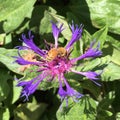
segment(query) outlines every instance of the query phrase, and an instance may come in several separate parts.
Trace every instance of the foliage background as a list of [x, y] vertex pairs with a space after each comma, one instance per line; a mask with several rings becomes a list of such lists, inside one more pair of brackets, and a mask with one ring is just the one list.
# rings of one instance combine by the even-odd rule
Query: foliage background
[[[0, 120], [73, 120], [71, 119], [80, 120], [120, 120], [120, 54], [120, 11], [120, 0], [0, 0]], [[24, 103], [22, 98], [19, 98], [20, 94], [21, 88], [16, 87], [16, 82], [15, 78], [24, 78], [28, 79], [33, 78], [34, 74], [28, 76], [27, 72], [23, 73], [19, 71], [20, 66], [14, 63], [12, 56], [17, 56], [17, 51], [14, 47], [22, 44], [19, 40], [23, 32], [27, 34], [30, 29], [35, 37], [34, 41], [39, 47], [44, 48], [44, 39], [50, 42], [54, 42], [51, 32], [51, 20], [55, 21], [59, 21], [64, 23], [64, 27], [68, 28], [63, 31], [59, 41], [61, 45], [65, 45], [66, 42], [70, 40], [71, 32], [68, 26], [73, 20], [76, 24], [84, 24], [84, 29], [82, 39], [75, 45], [73, 53], [73, 57], [83, 53], [85, 49], [93, 39], [100, 41], [100, 48], [103, 52], [103, 57], [87, 61], [84, 61], [85, 65], [77, 69], [82, 70], [95, 70], [102, 69], [103, 71], [100, 79], [101, 87], [96, 86], [95, 84], [88, 80], [81, 77], [72, 75], [68, 76], [70, 84], [79, 91], [86, 95], [77, 103], [75, 103], [69, 99], [69, 104], [67, 108], [65, 102], [61, 103], [60, 99], [57, 95], [57, 85], [53, 84], [43, 83], [35, 93], [30, 97], [30, 101]], [[62, 110], [59, 108], [62, 103]]]

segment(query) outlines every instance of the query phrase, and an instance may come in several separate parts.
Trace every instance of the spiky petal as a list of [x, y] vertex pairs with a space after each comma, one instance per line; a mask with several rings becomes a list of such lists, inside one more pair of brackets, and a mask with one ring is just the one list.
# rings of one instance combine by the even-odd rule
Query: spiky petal
[[35, 36], [31, 35], [31, 31], [29, 31], [28, 35], [28, 39], [23, 33], [22, 36], [22, 41], [28, 46], [24, 46], [22, 47], [21, 45], [20, 49], [24, 48], [22, 49], [27, 48], [33, 50], [34, 52], [38, 54], [42, 57], [46, 56], [45, 55], [45, 53], [39, 48], [34, 44], [33, 39], [33, 37]]
[[82, 23], [79, 27], [77, 24], [75, 26], [73, 22], [71, 26], [70, 24], [70, 27], [72, 31], [72, 35], [71, 39], [68, 43], [66, 47], [66, 49], [69, 49], [75, 42], [81, 38], [82, 30], [83, 27]]
[[65, 84], [66, 88], [65, 91], [62, 86], [62, 81], [60, 76], [59, 79], [59, 89], [58, 93], [61, 97], [61, 101], [62, 100], [69, 96], [73, 98], [74, 101], [76, 101], [83, 96], [83, 95], [78, 92], [69, 86], [68, 82], [67, 81], [63, 75], [62, 73], [62, 78]]
[[55, 41], [55, 48], [59, 47], [58, 46], [58, 38], [60, 33], [62, 32], [63, 28], [63, 24], [59, 25], [61, 26], [59, 28], [54, 22], [50, 22], [52, 23], [52, 31]]
[[21, 95], [21, 97], [25, 97], [25, 100], [28, 100], [28, 96], [34, 93], [40, 83], [46, 76], [45, 72], [44, 74], [41, 74], [29, 81], [19, 81], [17, 85], [18, 86], [22, 86], [23, 88]]
[[84, 59], [85, 58], [91, 58], [98, 57], [102, 55], [102, 51], [100, 50], [99, 49], [99, 42], [96, 48], [93, 48], [93, 47], [95, 43], [92, 42], [89, 49], [83, 54], [80, 56], [76, 58], [72, 59], [73, 62]]

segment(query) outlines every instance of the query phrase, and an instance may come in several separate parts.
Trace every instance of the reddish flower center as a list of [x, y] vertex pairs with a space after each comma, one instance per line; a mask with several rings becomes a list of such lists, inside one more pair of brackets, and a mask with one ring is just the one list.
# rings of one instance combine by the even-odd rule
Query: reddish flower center
[[55, 76], [59, 74], [64, 73], [68, 71], [70, 70], [68, 69], [70, 69], [72, 65], [68, 59], [67, 57], [58, 57], [53, 60], [49, 62], [48, 63], [48, 67], [51, 72], [52, 75]]
[[60, 47], [56, 48], [51, 48], [48, 52], [46, 58], [46, 65], [51, 72], [52, 75], [55, 76], [61, 73], [64, 73], [69, 70], [71, 66], [68, 59], [68, 55], [67, 50], [63, 47]]

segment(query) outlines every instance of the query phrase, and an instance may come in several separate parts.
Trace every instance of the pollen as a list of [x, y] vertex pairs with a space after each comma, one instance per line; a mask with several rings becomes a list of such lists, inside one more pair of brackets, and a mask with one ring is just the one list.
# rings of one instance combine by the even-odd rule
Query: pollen
[[[27, 51], [27, 53], [25, 53], [22, 57], [26, 60], [32, 62], [36, 62], [37, 61], [36, 58], [36, 54], [35, 53], [31, 51]], [[31, 67], [33, 65], [29, 64], [31, 65], [25, 65], [21, 66], [20, 71], [23, 72], [27, 69]]]

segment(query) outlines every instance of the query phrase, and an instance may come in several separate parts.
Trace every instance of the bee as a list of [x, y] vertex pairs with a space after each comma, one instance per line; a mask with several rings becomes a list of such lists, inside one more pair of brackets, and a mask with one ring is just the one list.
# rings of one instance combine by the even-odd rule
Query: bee
[[58, 52], [56, 48], [53, 48], [49, 50], [47, 54], [47, 60], [50, 61], [56, 58], [58, 54]]
[[65, 57], [67, 54], [67, 50], [63, 47], [58, 47], [57, 52], [58, 50], [58, 57]]
[[67, 50], [63, 47], [59, 47], [57, 48], [53, 48], [48, 51], [47, 56], [48, 57], [46, 57], [48, 61], [50, 61], [58, 57], [60, 58], [61, 57], [65, 57], [67, 54]]

